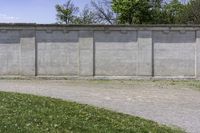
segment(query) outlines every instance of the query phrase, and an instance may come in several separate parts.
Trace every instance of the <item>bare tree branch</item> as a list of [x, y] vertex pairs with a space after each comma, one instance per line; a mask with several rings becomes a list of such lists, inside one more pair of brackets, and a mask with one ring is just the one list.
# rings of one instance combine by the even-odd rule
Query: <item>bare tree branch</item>
[[111, 2], [107, 0], [103, 0], [102, 2], [97, 2], [93, 0], [91, 1], [91, 5], [92, 5], [94, 9], [94, 13], [97, 21], [98, 23], [109, 24], [114, 24], [116, 21], [116, 16], [114, 12], [112, 10], [111, 6]]

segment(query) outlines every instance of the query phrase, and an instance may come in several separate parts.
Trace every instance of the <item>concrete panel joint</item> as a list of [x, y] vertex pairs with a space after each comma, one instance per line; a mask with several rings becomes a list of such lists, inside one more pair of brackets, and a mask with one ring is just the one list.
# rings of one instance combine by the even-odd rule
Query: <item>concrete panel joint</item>
[[200, 78], [200, 30], [196, 31], [196, 77], [199, 78]]

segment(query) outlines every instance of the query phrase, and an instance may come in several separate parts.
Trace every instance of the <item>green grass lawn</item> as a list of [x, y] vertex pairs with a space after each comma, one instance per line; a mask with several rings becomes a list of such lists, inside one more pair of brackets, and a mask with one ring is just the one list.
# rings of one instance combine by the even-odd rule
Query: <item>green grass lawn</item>
[[0, 133], [36, 133], [40, 132], [42, 133], [46, 132], [57, 133], [62, 133], [75, 132], [73, 133], [81, 132], [94, 133], [98, 132], [111, 133], [123, 132], [140, 133], [182, 133], [183, 131], [164, 126], [149, 120], [146, 120], [141, 118], [123, 114], [110, 111], [86, 105], [79, 104], [45, 97], [41, 97], [30, 95], [11, 93], [0, 92]]

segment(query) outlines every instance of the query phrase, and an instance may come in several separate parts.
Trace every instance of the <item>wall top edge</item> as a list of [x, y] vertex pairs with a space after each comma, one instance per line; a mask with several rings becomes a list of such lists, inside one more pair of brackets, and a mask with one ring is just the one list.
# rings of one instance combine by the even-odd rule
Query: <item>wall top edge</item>
[[84, 30], [82, 31], [105, 31], [114, 30], [112, 31], [119, 30], [123, 31], [136, 30], [136, 31], [143, 30], [152, 30], [152, 31], [156, 30], [169, 31], [178, 30], [185, 31], [187, 30], [192, 31], [196, 30], [200, 31], [200, 25], [161, 25], [162, 24], [152, 25], [148, 24], [144, 25], [77, 25], [51, 24], [45, 24], [27, 23], [0, 23], [0, 31], [3, 30], [29, 30], [62, 30], [67, 31], [71, 30], [78, 31]]
[[90, 25], [82, 25], [66, 24], [44, 24], [28, 23], [0, 23], [0, 27], [9, 26], [9, 27], [12, 26], [16, 26], [27, 27], [25, 26], [32, 27], [30, 26], [37, 27], [199, 27], [200, 29], [200, 24], [142, 24], [126, 25], [102, 25], [98, 24]]

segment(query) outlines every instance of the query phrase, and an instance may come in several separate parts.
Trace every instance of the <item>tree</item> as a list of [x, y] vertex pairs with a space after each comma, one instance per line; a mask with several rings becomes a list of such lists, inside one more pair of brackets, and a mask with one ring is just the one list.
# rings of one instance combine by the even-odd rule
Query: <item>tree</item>
[[162, 0], [150, 0], [150, 4], [151, 4], [153, 8], [157, 8], [160, 9], [161, 8], [164, 1]]
[[115, 13], [117, 13], [118, 18], [118, 23], [123, 24], [138, 24], [151, 23], [152, 18], [151, 11], [152, 13], [150, 2], [147, 0], [113, 0], [112, 3], [112, 9], [113, 9]]
[[200, 0], [192, 0], [189, 4], [181, 2], [178, 0], [171, 0], [169, 3], [169, 0], [103, 0], [99, 1], [91, 0], [91, 8], [86, 7], [79, 13], [79, 8], [74, 5], [71, 0], [67, 0], [66, 4], [60, 5], [56, 5], [58, 23], [73, 24], [169, 24], [194, 23], [200, 23]]
[[[118, 22], [122, 24], [177, 24], [184, 23], [183, 19], [184, 17], [184, 12], [186, 8], [186, 4], [182, 4], [179, 0], [171, 0], [170, 2], [166, 0], [167, 1], [161, 0], [113, 0], [112, 4], [112, 8], [117, 14], [118, 18]], [[198, 1], [200, 0], [196, 0], [194, 1]], [[198, 8], [198, 6], [195, 7]]]
[[184, 12], [186, 7], [187, 6], [183, 4], [178, 0], [172, 0], [171, 2], [167, 4], [167, 3], [164, 5], [163, 10], [163, 14], [165, 17], [165, 23], [172, 24], [180, 24], [185, 22], [183, 22]]
[[163, 7], [165, 4], [164, 0], [150, 0], [151, 7], [152, 9], [151, 13], [152, 21], [151, 19], [151, 24], [165, 24], [166, 22], [165, 18], [166, 18], [165, 14], [163, 12]]
[[116, 16], [111, 7], [111, 2], [108, 0], [102, 0], [101, 2], [97, 2], [93, 0], [91, 2], [92, 8], [93, 6], [93, 11], [95, 16], [94, 17], [96, 18], [94, 18], [97, 23], [104, 24], [112, 24], [116, 23]]
[[73, 24], [74, 22], [74, 20], [75, 22], [77, 18], [76, 15], [79, 11], [79, 8], [74, 5], [71, 1], [72, 0], [68, 0], [65, 4], [61, 5], [56, 5], [57, 17], [58, 23]]
[[87, 7], [89, 6], [85, 6], [85, 7], [78, 17], [77, 16], [74, 22], [74, 24], [95, 24], [96, 22], [95, 18], [95, 14], [92, 12], [90, 8]]
[[113, 24], [116, 22], [116, 18], [114, 13], [112, 10], [111, 6], [111, 2], [108, 0], [104, 0], [100, 2], [91, 1], [92, 8], [88, 8], [88, 6], [84, 6], [86, 7], [80, 12], [79, 13], [79, 8], [74, 5], [71, 0], [68, 0], [65, 4], [61, 5], [56, 5], [58, 23], [73, 24], [109, 24]]
[[200, 24], [200, 0], [191, 0], [188, 4], [186, 8], [184, 13], [184, 17], [182, 18], [184, 18], [184, 22], [186, 23], [199, 24]]

